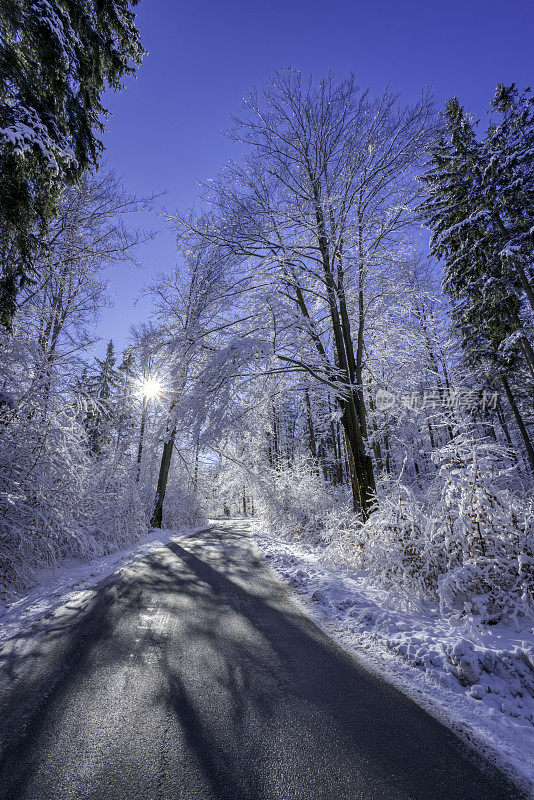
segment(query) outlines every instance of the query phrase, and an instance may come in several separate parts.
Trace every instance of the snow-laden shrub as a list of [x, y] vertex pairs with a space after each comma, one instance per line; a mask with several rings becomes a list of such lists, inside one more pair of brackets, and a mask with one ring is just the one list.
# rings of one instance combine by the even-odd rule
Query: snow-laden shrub
[[99, 543], [105, 553], [126, 548], [130, 544], [149, 532], [149, 512], [142, 498], [139, 485], [125, 467], [118, 468], [94, 466], [85, 487], [85, 491], [80, 503], [80, 512], [78, 516], [81, 527]]
[[80, 557], [90, 559], [115, 551], [140, 538], [148, 529], [148, 512], [139, 497], [137, 485], [126, 473], [125, 469], [109, 463], [100, 465], [88, 451], [85, 432], [75, 403], [50, 401], [45, 414], [40, 405], [23, 399], [12, 414], [4, 413], [0, 441], [0, 595], [31, 587], [35, 583], [37, 570], [58, 567], [64, 559]]
[[396, 495], [383, 499], [379, 507], [360, 530], [358, 545], [352, 561], [375, 577], [378, 583], [408, 599], [426, 600], [436, 596], [439, 575], [445, 564], [444, 554], [438, 545], [439, 535], [437, 521], [428, 515], [409, 489], [399, 485]]
[[163, 528], [175, 530], [188, 527], [196, 527], [206, 523], [206, 517], [200, 505], [198, 495], [193, 491], [190, 480], [180, 480], [178, 476], [174, 476], [167, 489], [163, 514]]
[[534, 613], [534, 523], [533, 506], [499, 485], [501, 456], [491, 444], [471, 442], [467, 436], [457, 438], [436, 454], [439, 471], [436, 481], [426, 497], [418, 499], [405, 487], [398, 486], [396, 496], [383, 499], [379, 508], [362, 527], [351, 561], [356, 565], [367, 570], [378, 583], [412, 601], [439, 600], [442, 616], [459, 618], [471, 616], [485, 623], [495, 623], [502, 619], [524, 617]]
[[273, 471], [270, 492], [263, 495], [261, 511], [265, 525], [272, 531], [293, 537], [303, 537], [325, 546], [329, 560], [365, 571], [373, 581], [396, 596], [399, 601], [407, 604], [437, 602], [444, 617], [477, 621], [490, 624], [505, 619], [526, 618], [534, 613], [534, 506], [507, 488], [505, 476], [500, 467], [506, 460], [494, 444], [472, 440], [464, 433], [434, 455], [439, 472], [425, 495], [400, 484], [390, 484], [378, 507], [365, 524], [324, 484], [320, 476], [304, 462], [289, 470]]
[[18, 413], [3, 426], [0, 448], [0, 590], [6, 591], [31, 585], [33, 570], [56, 566], [61, 559], [83, 552], [98, 555], [101, 551], [100, 545], [80, 524], [78, 516], [89, 473], [89, 462], [83, 444], [83, 434], [70, 407], [65, 406], [54, 409], [43, 432], [42, 413], [32, 407], [19, 406]]
[[272, 530], [278, 530], [293, 538], [301, 538], [307, 535], [312, 536], [316, 539], [328, 538], [326, 516], [334, 509], [334, 497], [326, 491], [325, 482], [307, 458], [298, 458], [289, 468], [272, 469], [264, 479], [267, 484], [259, 496], [258, 509], [266, 525]]
[[443, 516], [439, 531], [447, 561], [438, 583], [438, 595], [442, 613], [449, 615], [473, 615], [485, 622], [496, 622], [503, 618], [514, 618], [532, 613], [534, 597], [534, 504], [522, 501], [509, 490], [499, 487], [499, 464], [503, 461], [493, 445], [480, 443], [475, 447], [466, 437], [455, 440], [435, 456], [440, 468], [439, 478], [442, 484], [440, 510]]
[[80, 557], [91, 559], [125, 547], [148, 531], [148, 514], [139, 497], [135, 482], [118, 473], [110, 479], [87, 452], [83, 430], [77, 421], [72, 409], [67, 405], [54, 410], [43, 437], [38, 416], [21, 415], [4, 428], [0, 456], [0, 594], [32, 587], [37, 570], [57, 567], [66, 558]]

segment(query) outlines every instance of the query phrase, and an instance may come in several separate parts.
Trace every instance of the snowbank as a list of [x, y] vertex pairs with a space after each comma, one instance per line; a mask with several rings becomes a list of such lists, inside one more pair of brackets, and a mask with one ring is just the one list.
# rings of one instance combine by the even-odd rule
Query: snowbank
[[532, 627], [515, 628], [508, 624], [485, 625], [442, 618], [438, 603], [407, 607], [402, 599], [370, 582], [368, 573], [336, 568], [329, 562], [328, 549], [320, 544], [276, 538], [257, 522], [254, 530], [255, 540], [269, 563], [302, 597], [308, 610], [325, 630], [375, 670], [397, 685], [420, 704], [482, 750], [534, 794], [534, 632]]

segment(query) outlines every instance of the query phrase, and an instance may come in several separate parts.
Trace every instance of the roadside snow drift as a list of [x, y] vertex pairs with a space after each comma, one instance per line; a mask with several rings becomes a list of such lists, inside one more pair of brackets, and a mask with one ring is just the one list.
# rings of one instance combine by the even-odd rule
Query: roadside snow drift
[[318, 623], [341, 643], [394, 683], [480, 749], [534, 793], [534, 637], [532, 628], [515, 629], [503, 623], [491, 626], [444, 619], [440, 614], [438, 605], [427, 604], [418, 608], [408, 607], [405, 600], [373, 585], [367, 574], [338, 568], [329, 561], [328, 547], [273, 537], [256, 523], [254, 534], [258, 546], [274, 570], [298, 592]]

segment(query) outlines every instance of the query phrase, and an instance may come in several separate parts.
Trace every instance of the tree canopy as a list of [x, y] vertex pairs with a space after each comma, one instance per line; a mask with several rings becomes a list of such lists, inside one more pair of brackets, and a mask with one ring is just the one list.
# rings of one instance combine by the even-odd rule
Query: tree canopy
[[96, 166], [102, 146], [98, 136], [103, 130], [103, 119], [107, 113], [100, 99], [106, 86], [118, 90], [124, 77], [133, 73], [141, 61], [143, 54], [133, 8], [139, 0], [107, 0], [84, 2], [76, 0], [4, 0], [0, 12], [0, 262], [4, 270], [0, 282], [0, 323], [9, 328], [14, 311], [17, 291], [32, 271], [32, 255], [39, 244], [39, 234], [54, 215], [61, 189], [77, 180], [86, 169]]

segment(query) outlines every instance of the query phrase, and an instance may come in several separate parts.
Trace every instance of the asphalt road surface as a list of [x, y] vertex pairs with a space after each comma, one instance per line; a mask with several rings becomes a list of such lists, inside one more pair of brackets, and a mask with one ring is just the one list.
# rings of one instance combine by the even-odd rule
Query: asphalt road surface
[[85, 593], [81, 601], [65, 605], [0, 647], [0, 800], [395, 800], [516, 800], [522, 795], [489, 765], [482, 764], [455, 736], [389, 684], [372, 675], [317, 628], [291, 601], [288, 592], [256, 555], [243, 523], [215, 523], [211, 528], [158, 549]]

